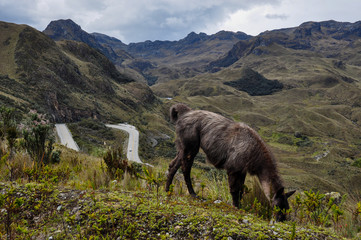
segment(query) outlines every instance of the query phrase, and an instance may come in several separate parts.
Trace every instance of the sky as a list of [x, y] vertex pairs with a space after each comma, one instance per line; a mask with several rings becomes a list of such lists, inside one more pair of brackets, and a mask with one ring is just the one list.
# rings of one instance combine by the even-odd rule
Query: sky
[[255, 36], [264, 31], [298, 26], [304, 22], [334, 20], [344, 22], [355, 22], [361, 20], [361, 0], [355, 0], [230, 0], [0, 0], [0, 21], [10, 22], [20, 24], [27, 24], [42, 32], [51, 21], [62, 19], [71, 19], [89, 33], [96, 32], [115, 37], [125, 43], [160, 40], [178, 40], [184, 38], [191, 32], [213, 34], [221, 30], [234, 31], [239, 31]]

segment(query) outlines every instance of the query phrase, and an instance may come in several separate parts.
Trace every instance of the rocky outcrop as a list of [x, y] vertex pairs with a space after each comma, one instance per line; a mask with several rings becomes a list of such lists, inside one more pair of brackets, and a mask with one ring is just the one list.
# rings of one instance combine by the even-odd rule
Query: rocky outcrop
[[228, 85], [238, 90], [246, 92], [252, 96], [267, 95], [271, 94], [278, 91], [282, 90], [283, 86], [283, 84], [276, 80], [269, 80], [257, 72], [249, 68], [246, 68], [242, 70], [242, 71], [240, 79], [233, 81], [225, 82], [224, 84]]

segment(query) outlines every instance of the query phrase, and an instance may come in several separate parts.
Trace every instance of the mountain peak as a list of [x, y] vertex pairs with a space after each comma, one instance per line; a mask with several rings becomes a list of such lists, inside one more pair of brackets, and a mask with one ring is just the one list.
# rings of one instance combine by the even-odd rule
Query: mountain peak
[[83, 30], [80, 26], [70, 19], [65, 20], [61, 19], [62, 20], [51, 21], [50, 23], [43, 32], [43, 33], [47, 35], [51, 38], [56, 41], [67, 40], [72, 40], [80, 42], [83, 42], [87, 44], [91, 47], [99, 50], [105, 55], [112, 61], [114, 62], [118, 59], [116, 55], [111, 49], [110, 51], [102, 46], [98, 41], [95, 36], [92, 35]]
[[209, 39], [210, 36], [209, 36], [206, 34], [202, 32], [198, 34], [194, 32], [189, 33], [185, 38], [184, 38], [179, 41], [181, 41], [188, 44], [191, 44], [202, 41]]
[[65, 40], [63, 39], [72, 40], [76, 40], [80, 41], [82, 39], [74, 39], [74, 37], [79, 37], [79, 33], [82, 34], [86, 33], [81, 29], [81, 27], [80, 26], [70, 19], [61, 19], [59, 20], [51, 21], [44, 31], [43, 32], [50, 37], [55, 40]]

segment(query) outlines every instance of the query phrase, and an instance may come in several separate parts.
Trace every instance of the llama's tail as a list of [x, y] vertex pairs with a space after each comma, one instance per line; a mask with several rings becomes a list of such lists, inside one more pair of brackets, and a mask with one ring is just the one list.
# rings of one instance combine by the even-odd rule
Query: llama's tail
[[170, 109], [170, 118], [173, 123], [175, 123], [181, 115], [182, 115], [187, 112], [191, 110], [187, 105], [180, 103], [173, 105]]

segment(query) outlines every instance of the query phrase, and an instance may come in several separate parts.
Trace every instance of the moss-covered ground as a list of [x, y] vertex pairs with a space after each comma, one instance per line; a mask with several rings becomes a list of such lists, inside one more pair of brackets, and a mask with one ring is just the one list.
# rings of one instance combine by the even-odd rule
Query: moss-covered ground
[[[12, 210], [5, 208], [8, 213], [12, 212], [12, 218], [10, 226], [12, 232], [11, 239], [342, 239], [330, 230], [310, 225], [304, 226], [298, 226], [291, 222], [281, 223], [276, 223], [264, 220], [243, 210], [238, 210], [222, 202], [218, 203], [208, 200], [195, 199], [185, 196], [172, 196], [162, 192], [157, 196], [155, 191], [123, 191], [117, 183], [113, 183], [110, 189], [98, 190], [87, 189], [83, 190], [62, 187], [44, 183], [33, 183], [21, 184], [1, 183], [0, 188], [1, 194], [7, 196], [6, 201], [16, 200]], [[6, 234], [4, 220], [1, 229], [1, 236], [5, 239]], [[6, 215], [3, 210], [2, 216]]]

